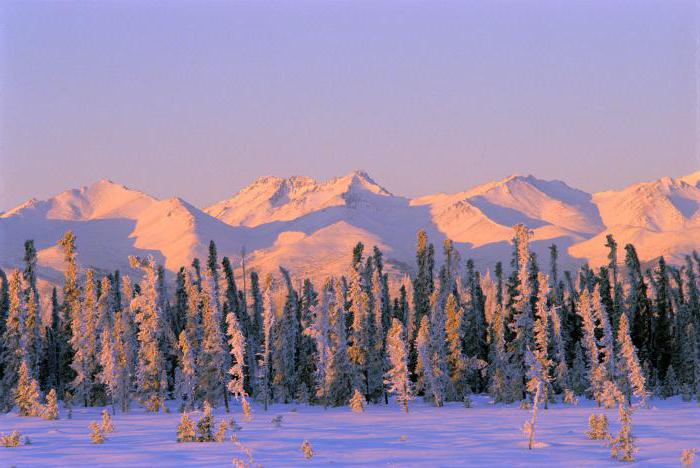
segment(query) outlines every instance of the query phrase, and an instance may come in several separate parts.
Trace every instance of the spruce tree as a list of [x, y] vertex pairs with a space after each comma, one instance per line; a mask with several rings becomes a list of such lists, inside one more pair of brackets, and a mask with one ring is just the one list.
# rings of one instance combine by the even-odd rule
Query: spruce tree
[[20, 416], [39, 416], [41, 411], [40, 399], [41, 395], [39, 389], [38, 383], [31, 373], [26, 360], [23, 360], [20, 366], [18, 374], [18, 379], [15, 387], [13, 391], [14, 398], [14, 402], [17, 407]]
[[413, 388], [413, 384], [409, 377], [408, 364], [408, 353], [406, 344], [404, 328], [400, 321], [393, 319], [392, 324], [387, 336], [387, 346], [386, 351], [390, 367], [385, 376], [385, 383], [388, 387], [388, 392], [395, 395], [397, 402], [403, 406], [405, 412], [408, 413], [408, 403], [414, 397]]
[[75, 326], [74, 319], [80, 320], [81, 315], [80, 288], [78, 282], [78, 273], [76, 239], [72, 231], [67, 231], [58, 243], [63, 253], [65, 269], [64, 274], [63, 297], [61, 324], [61, 336], [60, 340], [65, 346], [61, 349], [60, 364], [60, 383], [59, 394], [63, 394], [75, 377], [75, 373], [72, 367], [72, 363], [75, 350], [72, 345], [74, 341], [72, 335]]
[[162, 324], [163, 311], [160, 309], [162, 302], [158, 296], [157, 279], [157, 272], [155, 261], [152, 257], [141, 259], [131, 256], [130, 261], [132, 268], [138, 268], [142, 270], [144, 277], [140, 284], [141, 293], [132, 299], [131, 307], [138, 325], [138, 341], [140, 345], [138, 351], [136, 378], [137, 393], [140, 400], [147, 410], [153, 412], [158, 412], [162, 405], [161, 396], [163, 392], [161, 375], [165, 365], [164, 355], [161, 348]]
[[37, 286], [36, 271], [37, 255], [33, 240], [27, 240], [24, 245], [25, 249], [24, 260], [25, 267], [22, 273], [26, 308], [25, 328], [27, 353], [29, 366], [34, 378], [38, 379], [42, 353], [44, 345], [43, 341], [41, 304]]
[[275, 307], [273, 301], [273, 285], [272, 278], [268, 276], [263, 297], [263, 320], [261, 350], [259, 355], [258, 368], [256, 373], [258, 381], [257, 384], [258, 388], [257, 393], [258, 397], [264, 402], [264, 409], [267, 410], [271, 396], [272, 368], [274, 330], [275, 326]]
[[179, 343], [180, 355], [179, 359], [180, 365], [178, 369], [179, 378], [176, 385], [176, 393], [181, 401], [182, 409], [189, 410], [193, 410], [195, 404], [197, 380], [194, 355], [186, 332], [183, 330], [179, 336]]
[[335, 280], [333, 287], [335, 299], [329, 309], [330, 315], [329, 319], [331, 331], [330, 336], [330, 345], [331, 355], [329, 359], [330, 363], [327, 373], [329, 402], [336, 407], [346, 405], [353, 391], [360, 391], [353, 386], [353, 370], [349, 355], [347, 341], [346, 318], [347, 312], [344, 305], [343, 288], [341, 281]]
[[28, 361], [25, 326], [26, 320], [26, 308], [22, 286], [21, 276], [19, 270], [15, 270], [10, 273], [9, 288], [9, 308], [2, 340], [3, 347], [1, 359], [3, 371], [2, 392], [0, 392], [0, 404], [7, 410], [11, 405], [10, 399], [12, 394], [12, 390], [19, 379], [20, 367]]
[[299, 331], [298, 320], [299, 314], [298, 309], [299, 305], [297, 293], [294, 289], [288, 271], [283, 268], [280, 268], [286, 287], [286, 296], [281, 315], [276, 322], [274, 340], [274, 351], [272, 361], [272, 383], [276, 400], [287, 403], [293, 400], [296, 387], [297, 378], [295, 364], [295, 359], [297, 351], [297, 335]]
[[323, 288], [322, 297], [322, 301], [320, 305], [311, 305], [309, 308], [312, 318], [311, 324], [304, 329], [304, 334], [313, 340], [315, 349], [315, 373], [314, 377], [316, 382], [315, 393], [316, 398], [326, 406], [328, 405], [330, 386], [329, 375], [332, 351], [331, 352], [330, 321], [330, 309], [335, 306], [335, 293], [333, 289], [331, 281], [327, 281]]
[[202, 314], [202, 343], [197, 363], [198, 377], [198, 399], [206, 401], [213, 405], [220, 401], [226, 392], [224, 377], [226, 370], [225, 348], [224, 335], [221, 330], [221, 312], [218, 306], [219, 302], [216, 297], [217, 290], [211, 273], [207, 271], [203, 276], [202, 281], [201, 306]]

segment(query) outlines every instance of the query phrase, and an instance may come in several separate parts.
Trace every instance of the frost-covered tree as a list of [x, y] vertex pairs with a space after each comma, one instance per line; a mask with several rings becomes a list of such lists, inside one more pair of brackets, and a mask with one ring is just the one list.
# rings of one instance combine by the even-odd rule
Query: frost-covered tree
[[512, 264], [513, 268], [513, 273], [508, 281], [508, 297], [507, 306], [510, 316], [507, 340], [507, 348], [509, 359], [507, 370], [507, 379], [510, 389], [511, 398], [516, 399], [524, 397], [525, 385], [525, 350], [533, 344], [533, 279], [530, 271], [533, 264], [529, 249], [529, 240], [531, 233], [526, 226], [519, 224], [514, 227], [515, 231], [513, 242], [514, 247]]
[[[533, 378], [538, 379], [538, 383], [543, 387], [539, 389], [540, 396], [546, 410], [552, 390], [551, 385], [550, 368], [553, 364], [549, 358], [549, 324], [550, 312], [548, 304], [548, 280], [544, 274], [540, 273], [538, 284], [539, 288], [535, 310], [535, 319], [533, 328], [534, 332], [534, 346], [532, 352], [533, 357], [538, 361], [539, 366], [535, 366], [533, 362], [528, 364], [528, 378], [529, 376], [528, 389], [533, 388], [531, 383]], [[536, 402], [533, 402], [533, 410], [536, 406]], [[534, 417], [533, 419], [533, 431], [534, 429]]]
[[618, 411], [621, 426], [620, 431], [617, 436], [610, 441], [611, 453], [612, 457], [622, 461], [629, 462], [634, 461], [634, 455], [638, 450], [635, 444], [635, 439], [632, 433], [632, 425], [631, 416], [634, 409], [620, 402]]
[[[118, 395], [115, 399], [120, 403], [122, 412], [128, 411], [136, 372], [136, 360], [138, 343], [136, 339], [135, 325], [129, 308], [119, 308], [115, 317], [114, 343], [117, 360]], [[124, 284], [129, 286], [131, 281], [125, 278]]]
[[46, 397], [46, 404], [41, 410], [41, 417], [46, 420], [54, 420], [59, 419], [58, 399], [57, 397], [56, 390], [52, 388], [49, 392]]
[[37, 380], [32, 375], [26, 360], [23, 360], [20, 366], [16, 386], [13, 392], [14, 398], [14, 402], [17, 407], [20, 416], [36, 416], [40, 415], [41, 407], [40, 400], [41, 396]]
[[225, 360], [224, 336], [221, 330], [221, 312], [218, 306], [219, 302], [216, 296], [216, 289], [213, 276], [206, 270], [202, 280], [201, 306], [202, 314], [202, 344], [197, 363], [198, 387], [198, 399], [206, 401], [213, 406], [226, 395], [226, 388], [224, 382], [226, 359]]
[[180, 422], [177, 429], [177, 434], [176, 439], [178, 443], [190, 442], [194, 442], [196, 439], [196, 435], [194, 422], [189, 418], [188, 414], [183, 412]]
[[641, 399], [643, 405], [648, 397], [645, 380], [630, 333], [627, 315], [623, 313], [620, 318], [617, 337], [618, 353], [617, 359], [618, 379], [621, 387], [627, 396], [629, 402], [631, 394]]
[[[61, 338], [61, 311], [56, 287], [53, 286], [51, 296], [51, 312], [49, 322], [45, 324], [45, 335], [43, 352], [43, 356], [41, 360], [40, 381], [44, 388], [49, 388], [54, 389], [58, 388], [60, 380], [59, 365], [62, 345]], [[0, 371], [0, 384], [2, 381], [2, 374]], [[0, 357], [2, 354], [2, 346], [0, 346]]]
[[12, 390], [18, 381], [21, 365], [27, 362], [29, 358], [27, 353], [25, 325], [26, 321], [26, 309], [22, 287], [22, 282], [19, 270], [15, 270], [10, 273], [8, 297], [9, 296], [8, 314], [5, 323], [5, 328], [1, 344], [2, 355], [0, 357], [1, 366], [3, 370], [2, 392], [0, 392], [0, 402], [3, 408], [9, 409]]
[[152, 257], [141, 259], [131, 256], [130, 261], [132, 268], [138, 268], [142, 270], [144, 277], [140, 284], [140, 293], [131, 300], [131, 307], [138, 325], [138, 340], [139, 344], [136, 375], [136, 384], [138, 397], [147, 410], [153, 412], [158, 412], [162, 405], [161, 396], [163, 392], [161, 388], [161, 375], [165, 365], [165, 359], [161, 348], [162, 330], [162, 310], [160, 309], [162, 302], [158, 296], [157, 280], [157, 271], [155, 261]]
[[195, 360], [187, 334], [183, 329], [179, 336], [179, 345], [180, 353], [179, 360], [178, 377], [176, 380], [176, 393], [181, 402], [183, 409], [188, 410], [193, 409], [195, 400], [197, 380], [195, 365]]
[[340, 281], [336, 281], [334, 285], [335, 300], [329, 308], [330, 316], [330, 348], [331, 354], [329, 358], [330, 363], [327, 372], [329, 403], [335, 406], [346, 405], [353, 391], [359, 390], [353, 387], [353, 371], [348, 351], [346, 327], [346, 311], [344, 307], [343, 289]]
[[311, 305], [310, 310], [312, 317], [312, 323], [304, 330], [304, 334], [312, 338], [315, 346], [315, 379], [316, 383], [315, 396], [327, 406], [330, 387], [329, 373], [331, 361], [330, 359], [332, 354], [330, 336], [330, 309], [335, 306], [334, 300], [335, 293], [329, 280], [324, 286], [322, 300], [320, 305]]
[[584, 289], [580, 295], [577, 307], [577, 312], [581, 318], [583, 335], [582, 342], [584, 348], [585, 348], [588, 360], [587, 373], [587, 379], [590, 384], [589, 390], [593, 397], [600, 403], [603, 390], [604, 384], [607, 379], [607, 371], [600, 363], [598, 344], [596, 337], [596, 331], [593, 316], [593, 311], [594, 307], [591, 302], [591, 295], [587, 289]]
[[433, 374], [432, 355], [433, 357], [430, 335], [430, 328], [428, 316], [424, 316], [421, 321], [417, 336], [415, 345], [417, 354], [416, 375], [416, 393], [423, 393], [425, 400], [433, 402], [437, 406], [441, 406], [443, 401], [443, 395], [439, 392], [434, 391], [436, 386], [435, 377]]
[[[445, 305], [444, 313], [440, 314], [434, 309], [435, 314], [441, 318], [434, 318], [431, 324], [433, 328], [433, 337], [432, 342], [435, 347], [433, 360], [438, 367], [435, 372], [438, 382], [440, 382], [440, 374], [445, 373], [449, 378], [447, 388], [447, 399], [453, 401], [461, 401], [467, 392], [467, 360], [463, 352], [462, 338], [464, 334], [464, 328], [463, 324], [464, 312], [457, 302], [456, 296], [449, 294]], [[445, 342], [448, 347], [445, 351]], [[446, 369], [443, 363], [447, 364]]]
[[41, 304], [38, 291], [36, 274], [37, 254], [33, 240], [27, 240], [24, 245], [25, 249], [24, 259], [23, 257], [25, 267], [22, 273], [23, 281], [25, 287], [23, 292], [25, 297], [26, 307], [26, 319], [25, 327], [27, 352], [28, 362], [32, 373], [35, 378], [39, 379], [39, 369], [43, 347], [42, 319]]
[[81, 317], [80, 287], [78, 281], [78, 273], [76, 239], [72, 231], [67, 231], [57, 243], [63, 254], [65, 268], [64, 275], [61, 335], [60, 340], [62, 344], [60, 359], [60, 378], [59, 395], [68, 388], [75, 375], [72, 366], [74, 352], [72, 334], [75, 326], [74, 319]]
[[353, 387], [362, 391], [367, 399], [369, 396], [368, 375], [368, 358], [371, 348], [373, 325], [373, 320], [369, 308], [369, 298], [362, 284], [362, 276], [356, 268], [352, 268], [350, 272], [350, 284], [348, 294], [350, 302], [349, 312], [352, 318], [351, 332], [349, 339], [348, 355], [353, 366]]
[[527, 383], [527, 389], [531, 396], [532, 400], [532, 412], [531, 419], [525, 423], [524, 431], [528, 437], [528, 448], [531, 449], [534, 447], [538, 405], [545, 397], [545, 388], [548, 382], [547, 372], [540, 359], [528, 348], [525, 357], [526, 361], [528, 382]]
[[229, 392], [236, 398], [245, 398], [247, 395], [244, 389], [245, 346], [245, 340], [240, 328], [238, 320], [233, 312], [229, 312], [226, 317], [228, 342], [232, 360], [231, 358], [232, 365], [228, 372], [230, 376], [227, 386]]
[[349, 402], [349, 405], [353, 412], [360, 413], [364, 412], [365, 403], [366, 403], [364, 396], [360, 392], [359, 390], [355, 389], [352, 397]]
[[397, 402], [403, 406], [405, 412], [408, 412], [408, 402], [413, 399], [413, 383], [409, 377], [408, 364], [408, 354], [406, 345], [404, 328], [400, 321], [393, 319], [392, 324], [387, 336], [387, 343], [386, 347], [387, 355], [390, 367], [385, 376], [385, 383], [388, 387], [389, 393], [394, 394]]
[[264, 403], [265, 410], [267, 410], [270, 401], [271, 393], [273, 344], [272, 344], [275, 319], [275, 314], [273, 298], [273, 285], [272, 278], [268, 276], [263, 296], [263, 328], [261, 350], [258, 360], [257, 383], [257, 395]]
[[118, 366], [118, 360], [114, 337], [112, 330], [107, 328], [102, 331], [101, 340], [100, 362], [101, 370], [99, 374], [99, 379], [104, 385], [110, 400], [112, 404], [113, 412], [116, 404], [119, 403], [119, 398], [124, 394], [123, 390], [119, 387], [123, 382], [120, 378]]
[[286, 269], [280, 268], [286, 287], [286, 295], [281, 314], [275, 325], [274, 340], [274, 351], [272, 359], [272, 382], [275, 399], [287, 403], [293, 400], [296, 387], [297, 377], [295, 365], [295, 361], [297, 350], [297, 337], [299, 330], [299, 309], [298, 296], [292, 285], [291, 277]]

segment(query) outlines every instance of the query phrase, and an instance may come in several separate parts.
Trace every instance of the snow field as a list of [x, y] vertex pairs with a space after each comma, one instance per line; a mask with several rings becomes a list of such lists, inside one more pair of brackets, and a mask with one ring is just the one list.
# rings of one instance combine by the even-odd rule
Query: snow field
[[[450, 403], [442, 408], [435, 408], [420, 401], [412, 401], [407, 415], [393, 401], [389, 406], [368, 405], [364, 413], [356, 414], [347, 407], [324, 409], [318, 406], [296, 405], [272, 405], [266, 413], [257, 403], [253, 407], [253, 422], [245, 422], [239, 405], [234, 404], [229, 415], [221, 408], [215, 409], [216, 429], [221, 419], [234, 417], [242, 429], [236, 433], [242, 446], [251, 449], [255, 465], [272, 466], [456, 466], [605, 466], [622, 464], [611, 459], [608, 447], [602, 441], [588, 440], [584, 434], [588, 427], [588, 416], [593, 412], [607, 414], [612, 434], [618, 432], [617, 409], [599, 409], [594, 402], [584, 401], [577, 407], [555, 404], [539, 412], [536, 430], [536, 448], [530, 451], [521, 428], [531, 413], [514, 405], [492, 405], [487, 396], [473, 396], [473, 408], [464, 408], [460, 403]], [[67, 412], [63, 407], [58, 421], [48, 421], [31, 417], [20, 417], [15, 413], [0, 415], [0, 434], [16, 430], [31, 439], [31, 444], [13, 448], [0, 448], [0, 466], [141, 466], [231, 466], [233, 458], [248, 459], [240, 446], [230, 440], [231, 430], [224, 443], [177, 443], [175, 436], [180, 417], [176, 402], [170, 400], [171, 413], [151, 414], [136, 406], [130, 413], [118, 413], [112, 418], [115, 429], [102, 446], [90, 443], [88, 424], [93, 421], [101, 421], [101, 408], [73, 408], [73, 419], [67, 419]], [[635, 466], [679, 466], [683, 449], [700, 448], [700, 407], [694, 402], [683, 402], [677, 397], [667, 400], [652, 400], [649, 409], [638, 409], [633, 416], [633, 431], [639, 451], [636, 456]], [[311, 443], [315, 455], [306, 461], [300, 447], [305, 439]], [[276, 427], [271, 421], [277, 415], [283, 415], [282, 427]], [[202, 413], [194, 412], [189, 415], [196, 420]]]

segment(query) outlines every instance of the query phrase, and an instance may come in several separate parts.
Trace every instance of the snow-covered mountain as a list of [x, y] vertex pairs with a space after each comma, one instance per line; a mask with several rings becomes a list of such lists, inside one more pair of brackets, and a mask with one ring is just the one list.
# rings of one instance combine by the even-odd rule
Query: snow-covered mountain
[[700, 247], [700, 172], [675, 179], [667, 178], [633, 185], [622, 190], [588, 194], [559, 181], [546, 181], [530, 176], [512, 176], [453, 194], [443, 193], [412, 199], [391, 194], [364, 172], [358, 171], [320, 183], [308, 177], [262, 177], [230, 198], [201, 210], [179, 198], [159, 200], [146, 194], [106, 180], [41, 201], [33, 199], [0, 215], [0, 265], [4, 268], [21, 265], [24, 239], [34, 239], [39, 252], [40, 272], [47, 280], [60, 277], [62, 258], [55, 242], [70, 228], [77, 234], [80, 264], [104, 270], [115, 269], [129, 270], [127, 255], [153, 254], [170, 272], [190, 263], [194, 257], [206, 258], [208, 242], [215, 239], [220, 256], [228, 255], [236, 264], [245, 248], [249, 266], [265, 273], [283, 264], [298, 276], [321, 277], [342, 272], [348, 264], [353, 246], [360, 240], [368, 247], [381, 247], [390, 270], [398, 275], [413, 267], [416, 231], [424, 228], [439, 250], [444, 239], [451, 238], [464, 258], [472, 257], [482, 269], [509, 258], [513, 224], [524, 223], [533, 230], [533, 250], [544, 259], [552, 242], [560, 246], [562, 266], [571, 267], [587, 260], [595, 266], [606, 261], [605, 235], [612, 232], [619, 244], [634, 243], [644, 261], [664, 254], [672, 262], [680, 262], [684, 254]]
[[606, 235], [612, 234], [620, 245], [631, 243], [635, 245], [640, 256], [644, 260], [664, 255], [667, 260], [674, 263], [682, 263], [684, 255], [700, 247], [700, 171], [676, 179], [665, 177], [654, 181], [635, 184], [619, 191], [607, 191], [594, 194], [593, 198], [602, 218], [606, 229], [590, 239], [573, 246], [569, 251], [574, 257], [586, 258], [593, 264], [603, 263], [607, 254], [604, 244]]

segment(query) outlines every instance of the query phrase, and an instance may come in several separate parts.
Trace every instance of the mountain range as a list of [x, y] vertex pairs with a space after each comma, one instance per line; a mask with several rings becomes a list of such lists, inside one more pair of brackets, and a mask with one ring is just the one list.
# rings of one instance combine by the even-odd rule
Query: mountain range
[[700, 172], [673, 179], [668, 177], [632, 185], [622, 190], [589, 194], [561, 182], [516, 175], [451, 194], [442, 193], [411, 199], [390, 193], [361, 170], [323, 182], [307, 177], [262, 177], [233, 196], [201, 210], [181, 198], [160, 199], [105, 179], [79, 189], [69, 190], [45, 200], [32, 199], [0, 215], [0, 266], [4, 269], [21, 266], [24, 240], [33, 238], [38, 252], [39, 274], [48, 281], [58, 280], [62, 274], [62, 256], [55, 244], [67, 229], [76, 232], [80, 265], [106, 271], [116, 269], [130, 271], [127, 256], [152, 254], [171, 273], [196, 258], [206, 259], [209, 240], [215, 240], [220, 256], [230, 256], [234, 265], [240, 265], [241, 253], [245, 248], [247, 265], [264, 273], [284, 265], [298, 277], [319, 278], [343, 272], [349, 263], [353, 246], [360, 240], [369, 248], [376, 245], [382, 250], [390, 274], [398, 275], [412, 271], [417, 230], [425, 229], [440, 258], [442, 240], [451, 238], [463, 259], [472, 258], [480, 269], [490, 268], [497, 261], [509, 262], [513, 224], [523, 223], [533, 230], [532, 249], [546, 262], [550, 244], [559, 245], [561, 268], [572, 268], [586, 261], [593, 266], [607, 262], [606, 234], [613, 234], [620, 247], [633, 242], [643, 262], [663, 255], [670, 263], [682, 263], [685, 254], [700, 248]]

